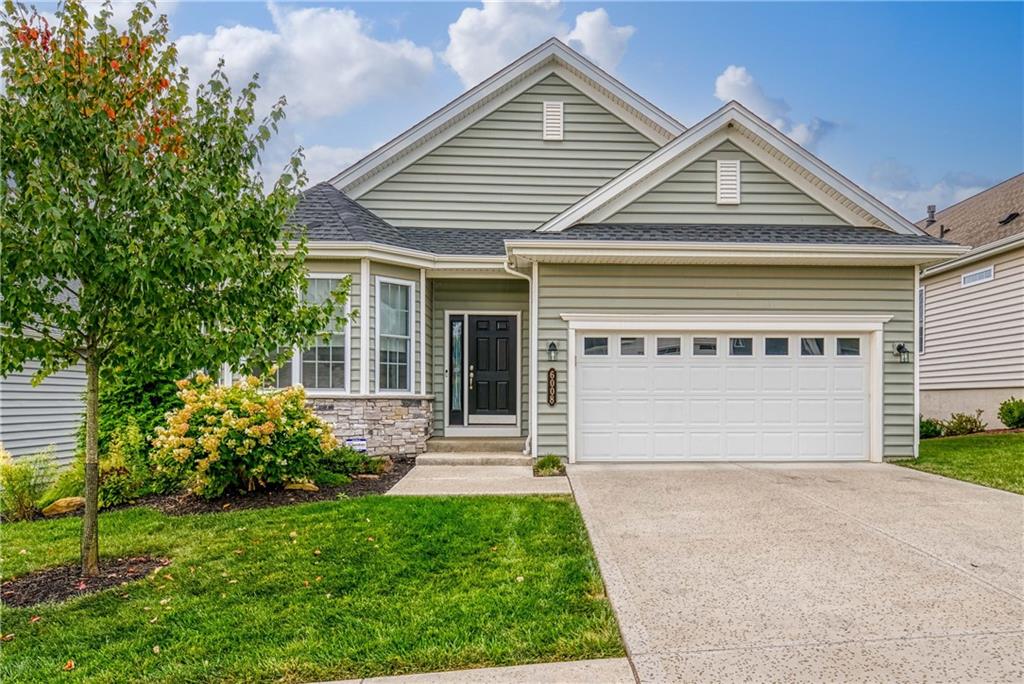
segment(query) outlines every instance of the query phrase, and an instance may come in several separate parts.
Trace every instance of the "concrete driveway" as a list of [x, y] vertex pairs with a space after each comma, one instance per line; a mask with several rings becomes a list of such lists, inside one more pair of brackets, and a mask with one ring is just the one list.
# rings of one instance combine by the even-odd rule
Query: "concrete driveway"
[[1022, 681], [1024, 670], [1024, 497], [885, 464], [570, 466], [570, 480], [588, 528], [631, 659], [641, 682], [698, 681]]

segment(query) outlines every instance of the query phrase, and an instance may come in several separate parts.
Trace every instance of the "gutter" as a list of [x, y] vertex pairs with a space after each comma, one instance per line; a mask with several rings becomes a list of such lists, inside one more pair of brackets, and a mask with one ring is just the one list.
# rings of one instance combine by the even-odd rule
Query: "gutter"
[[509, 262], [505, 261], [502, 266], [506, 272], [513, 276], [525, 279], [529, 284], [529, 357], [528, 361], [529, 371], [529, 381], [528, 385], [529, 399], [529, 423], [526, 442], [523, 451], [524, 455], [531, 455], [535, 458], [537, 450], [535, 443], [537, 412], [536, 408], [537, 396], [537, 360], [538, 320], [536, 283], [534, 277], [514, 269]]

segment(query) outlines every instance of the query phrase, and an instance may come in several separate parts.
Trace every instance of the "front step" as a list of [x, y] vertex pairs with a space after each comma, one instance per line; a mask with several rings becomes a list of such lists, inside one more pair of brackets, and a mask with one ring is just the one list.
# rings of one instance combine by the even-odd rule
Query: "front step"
[[459, 453], [472, 453], [476, 454], [489, 453], [498, 453], [512, 455], [522, 454], [525, 444], [525, 439], [520, 437], [508, 438], [478, 437], [434, 437], [427, 440], [427, 453], [442, 453], [446, 454]]
[[426, 453], [416, 457], [416, 466], [528, 466], [532, 465], [533, 460], [530, 456], [508, 452], [450, 452], [446, 453]]

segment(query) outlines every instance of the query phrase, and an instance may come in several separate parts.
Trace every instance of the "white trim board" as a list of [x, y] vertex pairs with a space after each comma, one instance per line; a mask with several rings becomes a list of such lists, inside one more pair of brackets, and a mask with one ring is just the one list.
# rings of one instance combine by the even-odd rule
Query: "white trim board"
[[736, 315], [716, 316], [712, 314], [644, 316], [563, 313], [559, 316], [568, 323], [566, 340], [568, 353], [567, 404], [567, 431], [568, 459], [570, 463], [576, 463], [576, 417], [575, 413], [576, 353], [577, 335], [590, 331], [616, 332], [625, 331], [692, 331], [782, 332], [861, 333], [867, 335], [869, 386], [869, 461], [879, 463], [884, 459], [884, 356], [883, 325], [893, 317], [884, 315]]
[[714, 140], [719, 144], [727, 138], [852, 225], [863, 225], [866, 221], [842, 204], [807, 180], [804, 176], [763, 151], [754, 149], [734, 127], [742, 127], [748, 134], [765, 142], [876, 220], [880, 226], [901, 234], [924, 235], [923, 231], [792, 141], [734, 100], [683, 133], [674, 140], [547, 222], [537, 230], [544, 232], [559, 232], [581, 222], [598, 222], [615, 213], [615, 209], [637, 198], [649, 189], [645, 181], [650, 177], [655, 185], [714, 147], [709, 141]]
[[685, 127], [673, 118], [555, 38], [548, 40], [334, 177], [328, 182], [355, 199], [407, 166], [413, 152], [419, 157], [447, 141], [542, 79], [555, 73], [659, 145], [664, 145], [684, 131]]

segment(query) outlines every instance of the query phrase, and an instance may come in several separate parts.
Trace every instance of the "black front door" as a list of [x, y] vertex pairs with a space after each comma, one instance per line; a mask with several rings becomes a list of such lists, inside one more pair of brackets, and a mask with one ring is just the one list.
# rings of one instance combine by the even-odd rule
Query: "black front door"
[[472, 316], [468, 317], [467, 355], [468, 409], [469, 423], [501, 423], [514, 422], [516, 414], [516, 375], [517, 333], [515, 316]]

